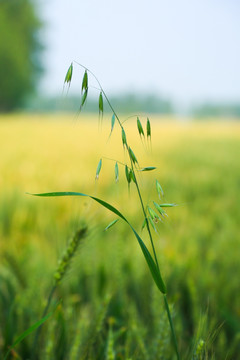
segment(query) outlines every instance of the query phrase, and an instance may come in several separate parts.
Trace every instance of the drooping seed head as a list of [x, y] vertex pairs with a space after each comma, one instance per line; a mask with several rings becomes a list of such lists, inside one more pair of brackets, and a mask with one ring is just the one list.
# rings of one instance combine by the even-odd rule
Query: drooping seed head
[[81, 92], [82, 94], [84, 90], [85, 92], [88, 88], [88, 76], [87, 71], [86, 69], [83, 77], [82, 84]]
[[145, 228], [146, 224], [146, 218], [145, 218], [142, 225], [141, 230], [143, 230]]
[[112, 115], [111, 124], [111, 133], [112, 133], [115, 123], [115, 114]]
[[150, 167], [145, 167], [141, 169], [138, 170], [140, 171], [151, 171], [156, 169], [156, 167], [148, 166]]
[[138, 131], [141, 138], [141, 135], [145, 136], [144, 135], [144, 133], [142, 125], [139, 118], [137, 116], [137, 123]]
[[82, 96], [81, 101], [80, 110], [81, 110], [85, 103], [87, 98], [88, 92], [88, 88], [86, 88]]
[[162, 217], [168, 216], [167, 215], [167, 214], [161, 207], [161, 206], [154, 201], [153, 202], [155, 207]]
[[119, 178], [119, 171], [118, 164], [116, 161], [115, 166], [115, 181], [118, 182]]
[[125, 173], [128, 184], [130, 184], [131, 180], [130, 172], [127, 165], [125, 165]]
[[147, 205], [148, 212], [150, 216], [151, 219], [156, 223], [159, 221], [161, 221], [160, 217], [158, 215], [153, 209], [148, 206]]
[[137, 159], [134, 153], [130, 147], [129, 148], [129, 153], [130, 157], [134, 164], [139, 162], [137, 160]]
[[147, 118], [147, 126], [146, 124], [147, 132], [147, 139], [148, 137], [151, 141], [151, 127], [149, 118]]
[[177, 204], [173, 203], [165, 203], [163, 204], [158, 204], [162, 207], [172, 207], [179, 206]]
[[155, 232], [157, 233], [157, 230], [154, 222], [152, 218], [150, 217], [148, 217], [148, 220], [150, 223]]
[[102, 160], [101, 158], [98, 164], [96, 172], [96, 176], [95, 179], [98, 180], [102, 165]]
[[164, 195], [164, 193], [162, 188], [159, 182], [158, 181], [157, 179], [156, 181], [156, 187], [159, 198], [160, 200]]
[[126, 134], [123, 128], [122, 129], [122, 139], [123, 147], [128, 145], [127, 144]]
[[102, 92], [100, 92], [99, 97], [99, 116], [101, 116], [102, 115], [103, 117], [103, 97]]
[[132, 169], [130, 169], [129, 174], [131, 180], [135, 183], [136, 183], [136, 178], [134, 173]]
[[73, 64], [72, 62], [68, 69], [65, 77], [64, 83], [70, 84], [69, 85], [69, 87], [71, 82], [73, 70]]

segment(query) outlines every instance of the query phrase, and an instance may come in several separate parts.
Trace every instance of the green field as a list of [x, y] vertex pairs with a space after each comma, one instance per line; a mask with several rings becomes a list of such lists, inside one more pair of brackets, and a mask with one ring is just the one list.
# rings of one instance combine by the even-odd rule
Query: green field
[[[85, 198], [36, 198], [25, 193], [53, 191], [78, 191], [93, 195], [110, 202], [129, 218], [145, 240], [147, 234], [141, 227], [143, 220], [136, 192], [132, 184], [129, 191], [125, 178], [124, 169], [120, 169], [120, 181], [116, 184], [114, 178], [114, 162], [105, 158], [118, 159], [124, 163], [127, 158], [122, 149], [120, 132], [116, 129], [108, 142], [111, 117], [104, 116], [103, 127], [99, 128], [96, 117], [14, 115], [0, 117], [0, 349], [0, 359], [4, 357], [9, 347], [21, 333], [41, 318], [53, 281], [54, 272], [69, 240], [84, 223], [87, 227], [87, 236], [82, 242], [65, 277], [56, 290], [51, 309], [56, 301], [63, 299], [52, 316], [44, 323], [37, 346], [33, 351], [34, 331], [11, 351], [9, 359], [29, 359], [36, 352], [34, 359], [68, 360], [89, 359], [150, 359], [175, 359], [169, 328], [161, 296], [156, 290], [138, 244], [127, 226], [120, 221], [105, 233], [104, 228], [117, 217]], [[130, 120], [126, 125], [129, 141], [141, 165], [158, 167], [154, 172], [142, 173], [139, 177], [145, 203], [156, 199], [155, 178], [161, 183], [165, 194], [165, 202], [173, 202], [180, 205], [169, 210], [167, 220], [158, 226], [158, 233], [154, 237], [162, 273], [166, 283], [182, 359], [239, 359], [240, 349], [240, 288], [239, 284], [240, 264], [239, 258], [240, 250], [240, 122], [191, 122], [152, 118], [152, 145], [142, 144], [136, 133], [136, 120]], [[99, 180], [95, 181], [96, 168], [100, 158], [104, 158]]]

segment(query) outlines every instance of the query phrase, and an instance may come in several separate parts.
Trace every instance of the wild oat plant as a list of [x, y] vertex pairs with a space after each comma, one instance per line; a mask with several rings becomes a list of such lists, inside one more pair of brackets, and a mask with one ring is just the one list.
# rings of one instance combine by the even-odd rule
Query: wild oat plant
[[[124, 122], [120, 120], [101, 84], [95, 74], [84, 66], [76, 62], [77, 65], [84, 69], [84, 72], [81, 89], [81, 95], [80, 112], [87, 101], [89, 90], [89, 74], [95, 79], [98, 85], [99, 95], [98, 107], [99, 109], [99, 120], [102, 121], [104, 110], [104, 101], [108, 104], [112, 112], [110, 137], [116, 125], [120, 127], [121, 133], [121, 139], [123, 150], [128, 154], [128, 163], [124, 164], [116, 159], [115, 166], [115, 180], [118, 181], [119, 177], [119, 167], [124, 166], [126, 181], [129, 188], [131, 183], [135, 186], [139, 199], [139, 203], [142, 213], [143, 223], [142, 228], [146, 227], [149, 238], [150, 239], [152, 256], [144, 241], [139, 234], [125, 216], [115, 207], [106, 201], [91, 195], [86, 194], [79, 192], [72, 192], [68, 191], [36, 194], [33, 195], [44, 197], [71, 196], [75, 196], [88, 197], [95, 201], [108, 210], [115, 214], [118, 218], [113, 221], [108, 225], [107, 229], [114, 225], [118, 219], [123, 220], [129, 227], [134, 234], [138, 242], [151, 274], [152, 278], [163, 297], [167, 315], [171, 330], [172, 338], [177, 360], [180, 356], [172, 318], [168, 303], [166, 286], [163, 280], [152, 235], [152, 230], [157, 232], [156, 227], [158, 223], [162, 222], [167, 215], [165, 209], [176, 206], [176, 204], [170, 203], [165, 203], [161, 202], [163, 195], [163, 190], [158, 180], [156, 178], [156, 196], [157, 200], [152, 202], [152, 204], [144, 204], [142, 195], [138, 180], [138, 173], [153, 171], [157, 168], [150, 166], [141, 167], [133, 149], [129, 144], [127, 134], [124, 127]], [[152, 130], [149, 118], [146, 119], [146, 124], [145, 128], [137, 115], [136, 119], [137, 131], [141, 139], [146, 139], [150, 144], [151, 140]], [[73, 63], [70, 64], [65, 79], [65, 83], [70, 87], [73, 73]], [[96, 178], [98, 180], [102, 166], [102, 159], [99, 160], [96, 172]], [[61, 276], [59, 271], [57, 276]]]

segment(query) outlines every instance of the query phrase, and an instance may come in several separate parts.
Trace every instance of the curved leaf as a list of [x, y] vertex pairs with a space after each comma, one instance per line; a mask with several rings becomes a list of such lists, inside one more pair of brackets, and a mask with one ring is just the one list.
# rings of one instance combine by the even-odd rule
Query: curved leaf
[[146, 261], [148, 265], [150, 271], [152, 275], [154, 281], [159, 290], [164, 294], [166, 294], [166, 287], [163, 280], [159, 269], [152, 257], [146, 246], [141, 238], [133, 227], [119, 210], [118, 210], [113, 206], [105, 201], [100, 199], [93, 196], [78, 192], [49, 192], [51, 193], [29, 194], [32, 195], [42, 197], [46, 197], [69, 196], [81, 196], [88, 197], [94, 200], [110, 211], [114, 213], [126, 222], [130, 227], [134, 234], [137, 239]]

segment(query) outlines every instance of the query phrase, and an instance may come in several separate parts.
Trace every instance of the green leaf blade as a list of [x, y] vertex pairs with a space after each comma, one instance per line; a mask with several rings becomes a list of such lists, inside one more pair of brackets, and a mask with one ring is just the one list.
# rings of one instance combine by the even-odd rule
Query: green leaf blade
[[141, 238], [132, 226], [128, 221], [121, 213], [120, 211], [110, 204], [100, 199], [93, 196], [78, 192], [51, 192], [53, 193], [31, 194], [31, 195], [43, 197], [64, 196], [80, 196], [89, 197], [97, 202], [118, 216], [122, 219], [129, 225], [138, 241], [150, 271], [152, 275], [154, 281], [159, 290], [164, 294], [166, 294], [166, 287], [161, 276], [160, 270], [154, 261], [146, 246]]

